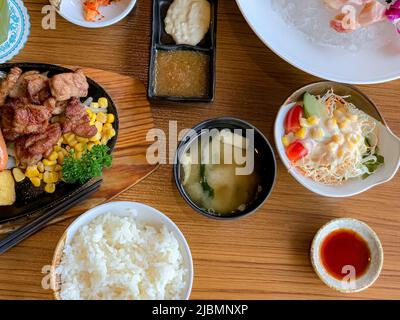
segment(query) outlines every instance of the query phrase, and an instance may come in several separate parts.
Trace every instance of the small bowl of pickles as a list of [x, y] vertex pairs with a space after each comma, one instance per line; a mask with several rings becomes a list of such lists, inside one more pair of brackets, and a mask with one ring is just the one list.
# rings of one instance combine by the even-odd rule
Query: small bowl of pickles
[[268, 140], [256, 127], [242, 120], [228, 117], [207, 120], [197, 125], [184, 136], [177, 150], [174, 165], [174, 177], [178, 190], [187, 203], [196, 211], [210, 218], [219, 219], [237, 219], [248, 215], [254, 212], [262, 206], [268, 198], [273, 189], [276, 177], [276, 162], [273, 150]]

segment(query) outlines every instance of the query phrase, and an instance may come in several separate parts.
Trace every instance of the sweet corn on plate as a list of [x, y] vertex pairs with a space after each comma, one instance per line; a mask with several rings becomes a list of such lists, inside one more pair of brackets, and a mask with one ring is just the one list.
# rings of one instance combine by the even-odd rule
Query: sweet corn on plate
[[[27, 178], [29, 179], [33, 186], [38, 188], [43, 186], [45, 193], [54, 193], [58, 182], [63, 181], [62, 170], [62, 166], [66, 157], [72, 156], [76, 159], [80, 159], [86, 150], [91, 151], [94, 145], [107, 145], [110, 140], [116, 136], [116, 129], [114, 128], [115, 116], [113, 113], [107, 113], [108, 103], [108, 99], [104, 97], [100, 97], [97, 102], [92, 102], [87, 106], [85, 110], [88, 114], [90, 119], [90, 124], [97, 128], [97, 133], [93, 137], [87, 138], [78, 136], [72, 133], [64, 133], [49, 155], [34, 165], [23, 168], [16, 167], [12, 171], [15, 181], [20, 182]], [[105, 110], [102, 112], [97, 110]]]

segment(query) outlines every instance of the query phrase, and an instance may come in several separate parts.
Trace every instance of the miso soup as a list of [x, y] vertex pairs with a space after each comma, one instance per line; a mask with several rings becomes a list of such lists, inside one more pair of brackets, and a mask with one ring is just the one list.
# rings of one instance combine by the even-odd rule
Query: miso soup
[[181, 158], [181, 180], [183, 188], [189, 197], [196, 205], [212, 214], [219, 215], [228, 215], [245, 210], [257, 197], [262, 190], [260, 185], [261, 177], [260, 172], [261, 166], [257, 151], [247, 138], [232, 132], [229, 130], [225, 129], [205, 139], [198, 138], [192, 144], [197, 144], [193, 147], [189, 148]]

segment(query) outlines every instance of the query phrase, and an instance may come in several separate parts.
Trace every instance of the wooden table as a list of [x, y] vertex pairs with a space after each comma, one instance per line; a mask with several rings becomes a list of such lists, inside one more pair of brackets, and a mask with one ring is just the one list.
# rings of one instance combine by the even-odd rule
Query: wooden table
[[[238, 221], [216, 221], [205, 218], [188, 207], [175, 188], [170, 165], [164, 165], [147, 179], [123, 194], [119, 199], [143, 202], [162, 211], [175, 221], [187, 238], [194, 258], [195, 276], [192, 299], [328, 299], [335, 298], [400, 299], [400, 180], [398, 176], [390, 182], [351, 199], [328, 199], [313, 194], [298, 184], [278, 161], [279, 174], [274, 192], [264, 207], [255, 214]], [[169, 120], [177, 120], [179, 129], [188, 128], [205, 119], [220, 116], [234, 116], [252, 122], [273, 142], [273, 121], [280, 104], [294, 89], [317, 79], [296, 69], [283, 61], [262, 44], [246, 23], [233, 0], [220, 1], [218, 20], [217, 86], [215, 103], [209, 104], [152, 104], [156, 127], [167, 130]], [[56, 30], [42, 30], [41, 25], [41, 9], [47, 0], [26, 0], [32, 23], [31, 35], [25, 48], [14, 61], [44, 62], [58, 64], [78, 65], [105, 69], [137, 77], [147, 84], [151, 23], [151, 0], [139, 0], [135, 10], [123, 21], [107, 29], [91, 30], [77, 27], [58, 17]], [[318, 228], [331, 219], [339, 217], [352, 217], [366, 221], [379, 235], [385, 251], [385, 259], [382, 274], [374, 286], [362, 293], [346, 295], [335, 292], [324, 285], [312, 270], [309, 257], [310, 242]], [[0, 257], [0, 299], [52, 299], [51, 291], [42, 289], [42, 267], [50, 263], [55, 245], [71, 220], [48, 227]], [[389, 125], [396, 134], [400, 135], [399, 99], [400, 80], [385, 84], [361, 87], [379, 106]]]

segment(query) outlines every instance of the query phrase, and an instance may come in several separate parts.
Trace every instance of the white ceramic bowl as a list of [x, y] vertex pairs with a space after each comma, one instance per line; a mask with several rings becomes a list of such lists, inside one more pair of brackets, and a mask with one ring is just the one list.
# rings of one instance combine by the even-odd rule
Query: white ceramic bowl
[[305, 35], [288, 24], [272, 7], [271, 0], [235, 0], [248, 23], [260, 39], [273, 51], [282, 58], [296, 67], [304, 71], [319, 77], [333, 81], [357, 84], [379, 83], [393, 80], [400, 77], [400, 56], [399, 52], [400, 40], [380, 48], [372, 49], [367, 48], [356, 52], [336, 47], [323, 46], [307, 39]]
[[[319, 277], [327, 286], [344, 293], [358, 292], [366, 289], [372, 285], [376, 281], [380, 274], [383, 264], [384, 255], [381, 243], [375, 232], [367, 225], [359, 220], [348, 218], [341, 218], [339, 219], [335, 219], [327, 223], [318, 231], [313, 240], [311, 248], [311, 261], [315, 271]], [[321, 246], [325, 238], [334, 231], [340, 229], [349, 229], [354, 231], [362, 237], [367, 243], [371, 253], [371, 262], [369, 267], [365, 273], [361, 277], [354, 280], [351, 285], [344, 281], [338, 280], [329, 274], [324, 267], [321, 261], [320, 252]]]
[[54, 5], [57, 9], [57, 12], [64, 18], [70, 22], [77, 25], [88, 28], [97, 28], [106, 27], [114, 24], [118, 22], [127, 16], [132, 10], [136, 4], [136, 0], [120, 0], [107, 6], [100, 7], [100, 12], [104, 17], [99, 21], [91, 22], [85, 20], [83, 13], [83, 0], [50, 0], [50, 3]]
[[[397, 172], [400, 166], [400, 139], [395, 136], [385, 124], [384, 120], [373, 102], [369, 99], [359, 90], [349, 85], [342, 84], [326, 81], [311, 84], [301, 88], [293, 93], [282, 105], [275, 120], [274, 133], [275, 142], [280, 159], [293, 177], [306, 188], [315, 193], [329, 197], [350, 197], [364, 192], [373, 187], [391, 180]], [[300, 100], [306, 91], [315, 94], [324, 94], [329, 88], [333, 88], [335, 93], [342, 95], [351, 95], [350, 100], [359, 108], [379, 121], [379, 132], [380, 138], [378, 144], [380, 154], [385, 157], [385, 163], [373, 174], [366, 179], [351, 179], [338, 186], [333, 186], [315, 182], [311, 179], [301, 174], [297, 169], [293, 167], [285, 152], [285, 148], [282, 143], [282, 138], [285, 134], [284, 127], [284, 121], [287, 113], [294, 103]]]
[[121, 201], [117, 202], [110, 202], [93, 208], [84, 213], [75, 220], [67, 229], [57, 245], [54, 255], [52, 264], [51, 281], [51, 286], [54, 291], [56, 299], [60, 298], [58, 293], [60, 280], [60, 275], [55, 271], [61, 260], [65, 245], [70, 243], [78, 229], [82, 226], [88, 223], [99, 216], [110, 212], [114, 213], [117, 212], [124, 216], [133, 214], [136, 220], [157, 226], [166, 226], [168, 230], [174, 234], [180, 245], [180, 249], [184, 260], [184, 263], [189, 272], [188, 272], [186, 281], [187, 283], [183, 299], [188, 300], [190, 296], [192, 288], [194, 274], [192, 257], [190, 249], [184, 236], [174, 222], [161, 212], [147, 205], [135, 202]]

